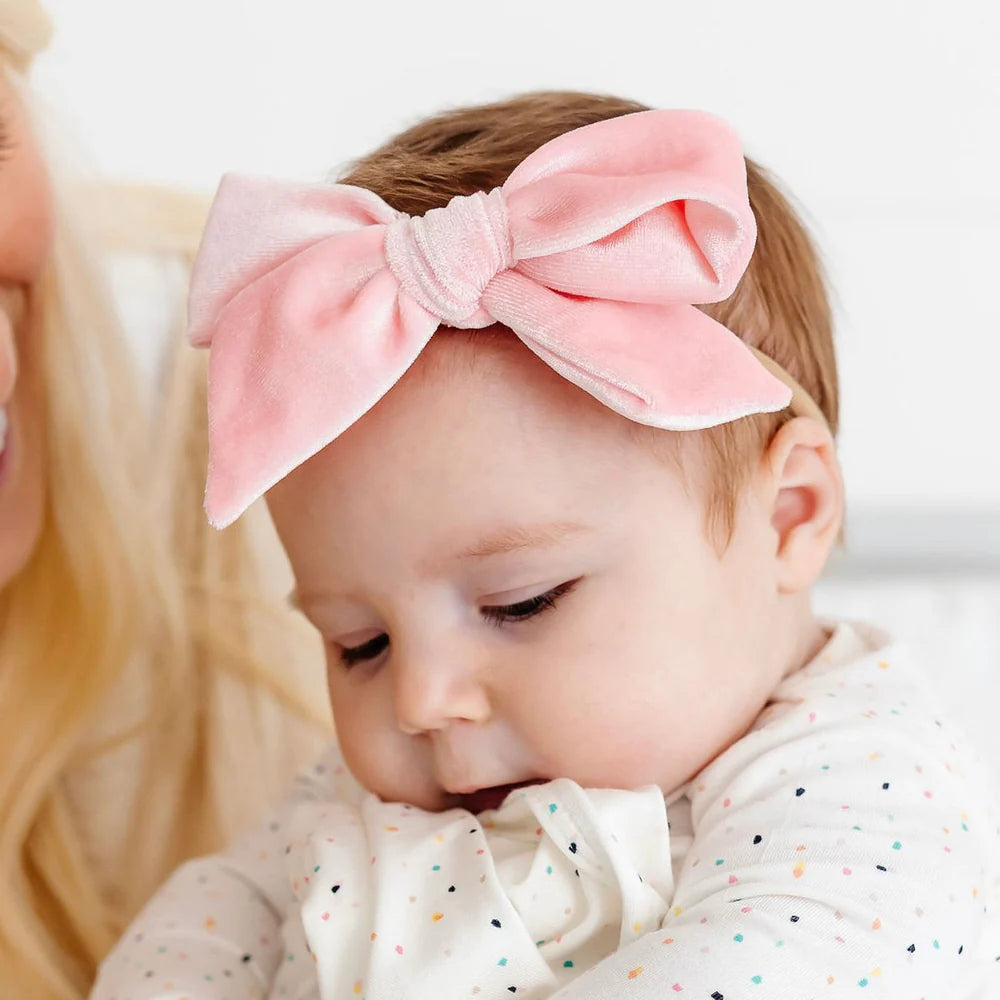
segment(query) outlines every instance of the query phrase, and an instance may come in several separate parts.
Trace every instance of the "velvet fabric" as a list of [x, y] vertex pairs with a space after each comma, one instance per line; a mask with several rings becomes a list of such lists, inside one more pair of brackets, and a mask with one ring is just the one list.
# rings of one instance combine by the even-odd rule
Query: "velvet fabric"
[[219, 187], [195, 266], [190, 297], [190, 341], [211, 349], [209, 399], [210, 460], [205, 506], [212, 524], [226, 526], [265, 491], [362, 417], [404, 374], [439, 327], [478, 328], [502, 323], [557, 372], [633, 422], [674, 430], [703, 428], [788, 406], [792, 393], [734, 334], [693, 306], [728, 298], [746, 269], [756, 238], [740, 142], [726, 123], [702, 112], [657, 109], [581, 127], [552, 140], [527, 157], [500, 188], [457, 198], [416, 218], [396, 211], [371, 191], [343, 184], [299, 184], [227, 175]]

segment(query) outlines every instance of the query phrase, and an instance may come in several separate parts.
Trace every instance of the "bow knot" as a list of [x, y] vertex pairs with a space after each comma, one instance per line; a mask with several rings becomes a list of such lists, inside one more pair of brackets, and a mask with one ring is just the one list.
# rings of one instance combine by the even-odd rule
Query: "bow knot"
[[431, 210], [419, 217], [401, 216], [386, 230], [385, 253], [389, 268], [403, 289], [428, 312], [452, 327], [478, 328], [490, 325], [496, 321], [482, 306], [481, 299], [486, 287], [496, 274], [515, 265], [511, 233], [502, 189], [496, 188], [491, 191], [455, 197], [444, 207]]

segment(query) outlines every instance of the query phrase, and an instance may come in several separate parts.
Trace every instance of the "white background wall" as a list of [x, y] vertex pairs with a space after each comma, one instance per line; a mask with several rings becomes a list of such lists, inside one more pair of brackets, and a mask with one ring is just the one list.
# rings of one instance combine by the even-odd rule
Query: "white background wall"
[[[59, 32], [35, 79], [52, 107], [81, 138], [100, 168], [116, 177], [187, 185], [210, 193], [222, 171], [237, 169], [315, 180], [427, 113], [535, 88], [575, 88], [618, 93], [656, 106], [700, 107], [733, 120], [751, 155], [775, 171], [798, 198], [825, 254], [835, 290], [843, 387], [842, 450], [858, 553], [846, 578], [832, 577], [817, 594], [822, 611], [872, 619], [912, 638], [974, 739], [1000, 767], [1000, 739], [993, 710], [1000, 684], [1000, 469], [997, 404], [1000, 394], [1000, 6], [997, 0], [843, 0], [831, 5], [803, 0], [515, 0], [491, 5], [465, 0], [382, 0], [46, 0]], [[985, 554], [974, 574], [954, 575], [957, 551], [964, 566]], [[936, 522], [917, 515], [938, 510]]]
[[80, 133], [101, 167], [119, 177], [181, 183], [209, 191], [227, 168], [315, 179], [428, 112], [534, 87], [576, 88], [618, 93], [658, 106], [699, 107], [723, 114], [738, 126], [750, 154], [775, 170], [801, 202], [825, 253], [837, 295], [844, 410], [842, 452], [851, 503], [863, 507], [1000, 507], [997, 398], [1000, 393], [1000, 329], [996, 273], [1000, 264], [1000, 5], [993, 0], [843, 0], [835, 5], [786, 0], [582, 0], [374, 2], [309, 0], [47, 0], [59, 33], [37, 69], [40, 90]]

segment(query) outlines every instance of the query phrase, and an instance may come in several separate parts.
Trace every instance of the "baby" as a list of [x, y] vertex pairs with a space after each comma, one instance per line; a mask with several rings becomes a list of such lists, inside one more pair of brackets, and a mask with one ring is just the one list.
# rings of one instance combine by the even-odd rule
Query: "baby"
[[789, 205], [718, 118], [579, 94], [549, 93], [453, 112], [419, 124], [358, 163], [342, 185], [292, 185], [227, 177], [208, 223], [191, 293], [191, 340], [211, 348], [209, 518], [222, 527], [264, 494], [295, 573], [297, 604], [323, 637], [338, 745], [302, 779], [281, 811], [222, 855], [189, 863], [154, 898], [105, 963], [93, 996], [102, 1000], [262, 998], [700, 998], [982, 998], [1000, 995], [997, 813], [987, 775], [926, 694], [904, 648], [873, 626], [816, 619], [809, 594], [841, 532], [844, 496], [835, 451], [837, 384], [829, 311], [814, 249]]

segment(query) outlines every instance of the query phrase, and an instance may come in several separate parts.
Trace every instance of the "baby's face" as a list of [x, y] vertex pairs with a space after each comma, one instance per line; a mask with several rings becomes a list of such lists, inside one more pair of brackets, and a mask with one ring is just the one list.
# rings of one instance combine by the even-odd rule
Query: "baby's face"
[[436, 337], [412, 371], [359, 423], [271, 490], [268, 502], [295, 573], [299, 605], [324, 638], [330, 694], [340, 744], [354, 776], [378, 795], [435, 811], [461, 804], [475, 811], [500, 803], [507, 785], [566, 776], [586, 787], [634, 788], [655, 783], [668, 794], [743, 733], [782, 674], [781, 656], [767, 640], [778, 597], [772, 568], [775, 536], [765, 509], [750, 490], [731, 545], [721, 558], [705, 534], [703, 502], [667, 462], [654, 456], [621, 419], [552, 372], [519, 344], [471, 346], [462, 335], [445, 333]]

